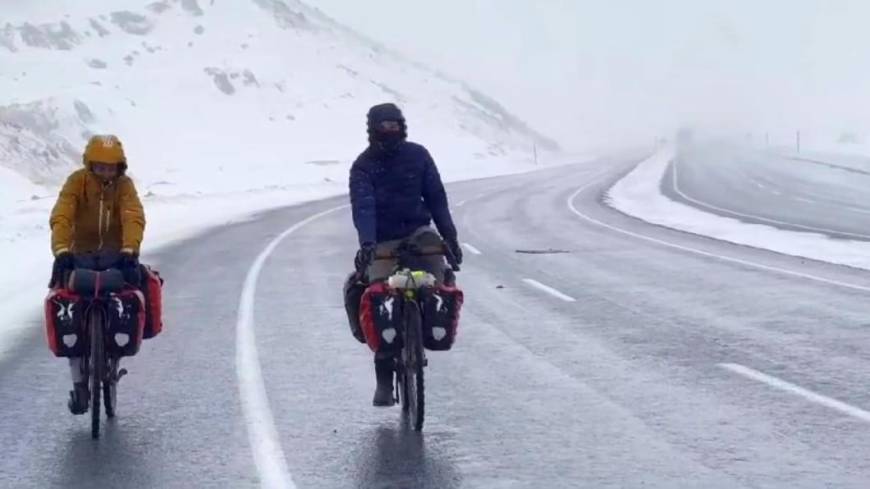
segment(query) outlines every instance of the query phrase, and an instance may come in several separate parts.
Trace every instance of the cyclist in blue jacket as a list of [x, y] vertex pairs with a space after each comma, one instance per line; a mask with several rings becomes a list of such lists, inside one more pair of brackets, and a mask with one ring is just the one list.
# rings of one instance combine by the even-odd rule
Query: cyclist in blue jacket
[[[390, 260], [374, 260], [375, 254], [387, 254], [395, 250], [400, 242], [410, 238], [419, 246], [427, 247], [444, 243], [459, 265], [462, 260], [462, 252], [448, 204], [446, 192], [436, 165], [428, 151], [421, 145], [407, 141], [407, 126], [401, 110], [393, 103], [372, 106], [367, 115], [369, 146], [352, 165], [349, 182], [353, 219], [359, 238], [359, 248], [355, 261], [358, 270], [366, 270], [370, 282], [387, 278], [396, 264]], [[393, 358], [380, 358], [375, 355], [377, 386], [373, 402], [374, 406], [393, 406], [393, 389]], [[424, 257], [430, 271], [439, 281], [443, 280], [446, 264], [442, 256]], [[437, 233], [431, 226], [433, 220]]]

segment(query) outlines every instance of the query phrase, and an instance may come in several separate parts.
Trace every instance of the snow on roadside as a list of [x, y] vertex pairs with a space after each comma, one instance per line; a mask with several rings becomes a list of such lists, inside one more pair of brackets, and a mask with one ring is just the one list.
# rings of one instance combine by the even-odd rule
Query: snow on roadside
[[788, 231], [764, 225], [747, 223], [739, 220], [702, 211], [696, 208], [670, 199], [661, 192], [661, 183], [675, 154], [673, 147], [664, 149], [641, 163], [630, 173], [609, 190], [605, 199], [607, 204], [622, 212], [650, 223], [734, 243], [768, 250], [789, 255], [870, 270], [870, 243], [837, 239], [815, 233]]

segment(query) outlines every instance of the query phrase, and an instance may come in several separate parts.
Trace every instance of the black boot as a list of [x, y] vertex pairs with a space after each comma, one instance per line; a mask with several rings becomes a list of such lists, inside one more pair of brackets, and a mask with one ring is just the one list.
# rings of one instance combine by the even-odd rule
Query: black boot
[[74, 390], [70, 392], [70, 398], [68, 402], [68, 407], [71, 413], [75, 415], [81, 415], [87, 413], [89, 406], [89, 399], [90, 395], [87, 382], [76, 382], [74, 385]]
[[373, 405], [377, 407], [392, 407], [395, 403], [393, 392], [393, 387], [394, 359], [390, 358], [386, 359], [375, 359], [375, 366], [377, 385], [373, 401]]

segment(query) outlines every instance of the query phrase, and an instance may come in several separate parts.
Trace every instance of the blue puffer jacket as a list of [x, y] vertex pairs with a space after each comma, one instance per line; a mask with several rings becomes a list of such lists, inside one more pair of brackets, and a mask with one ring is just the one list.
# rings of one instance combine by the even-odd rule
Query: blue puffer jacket
[[352, 165], [349, 184], [354, 223], [358, 233], [360, 243], [376, 243], [408, 237], [418, 228], [430, 224], [433, 219], [442, 238], [455, 241], [457, 233], [448, 206], [447, 196], [437, 168], [430, 154], [423, 146], [410, 142], [402, 142], [394, 149], [387, 151], [371, 146], [362, 153]]

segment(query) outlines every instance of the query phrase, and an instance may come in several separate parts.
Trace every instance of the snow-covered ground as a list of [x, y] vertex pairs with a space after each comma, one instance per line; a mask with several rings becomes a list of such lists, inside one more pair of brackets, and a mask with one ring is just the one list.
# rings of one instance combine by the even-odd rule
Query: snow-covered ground
[[0, 30], [0, 262], [1, 332], [33, 328], [49, 271], [48, 214], [62, 180], [82, 163], [80, 153], [89, 134], [116, 133], [124, 140], [132, 174], [144, 199], [149, 222], [144, 247], [146, 258], [156, 247], [264, 209], [345, 192], [348, 166], [365, 145], [365, 111], [373, 104], [394, 100], [405, 109], [411, 139], [427, 144], [448, 181], [536, 169], [531, 152], [534, 147], [545, 164], [567, 161], [554, 142], [532, 130], [485, 94], [402, 57], [340, 25], [308, 5], [296, 0], [241, 0], [233, 2], [118, 0], [112, 2], [61, 0], [26, 2], [0, 0], [4, 23]]
[[620, 211], [651, 223], [738, 244], [775, 251], [781, 253], [870, 270], [870, 243], [837, 239], [815, 233], [788, 231], [764, 225], [754, 224], [706, 212], [680, 202], [673, 201], [661, 192], [661, 183], [675, 154], [674, 147], [666, 147], [639, 165], [609, 190], [606, 198], [607, 204]]

